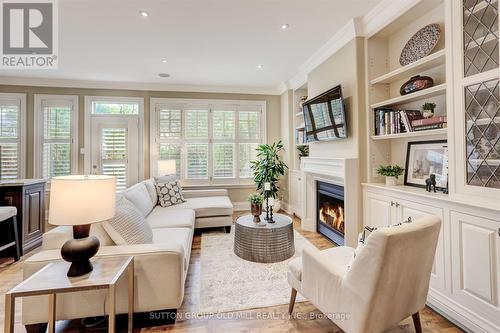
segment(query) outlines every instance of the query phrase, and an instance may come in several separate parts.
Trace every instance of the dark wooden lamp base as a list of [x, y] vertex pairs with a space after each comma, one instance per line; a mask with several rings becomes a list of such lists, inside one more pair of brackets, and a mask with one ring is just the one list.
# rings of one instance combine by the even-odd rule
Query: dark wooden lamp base
[[88, 225], [83, 225], [73, 226], [73, 235], [74, 239], [68, 240], [61, 249], [61, 255], [63, 259], [71, 263], [70, 267], [67, 274], [68, 277], [78, 277], [90, 273], [93, 269], [90, 259], [96, 254], [100, 246], [99, 240], [95, 236], [89, 237], [90, 228], [90, 224]]

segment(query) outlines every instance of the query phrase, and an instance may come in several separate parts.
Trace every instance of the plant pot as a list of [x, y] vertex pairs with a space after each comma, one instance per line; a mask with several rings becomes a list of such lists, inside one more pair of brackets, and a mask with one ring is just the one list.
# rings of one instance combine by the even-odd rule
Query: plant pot
[[423, 110], [422, 112], [422, 116], [425, 118], [430, 118], [434, 116], [434, 111], [433, 109], [429, 109], [427, 110]]
[[397, 178], [393, 176], [386, 176], [385, 179], [385, 184], [388, 186], [396, 186], [397, 184]]
[[261, 222], [260, 217], [260, 216], [262, 213], [262, 204], [253, 204], [252, 202], [251, 207], [251, 213], [254, 217], [253, 222], [257, 223]]

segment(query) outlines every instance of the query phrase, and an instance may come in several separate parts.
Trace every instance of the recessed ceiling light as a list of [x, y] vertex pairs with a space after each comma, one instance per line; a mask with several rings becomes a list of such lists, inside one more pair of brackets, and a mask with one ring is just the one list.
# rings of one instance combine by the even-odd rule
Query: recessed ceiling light
[[167, 63], [167, 60], [166, 59], [162, 59], [161, 62], [163, 63]]
[[149, 13], [145, 11], [141, 11], [143, 10], [139, 11], [140, 15], [143, 17], [148, 17], [149, 15]]
[[169, 78], [170, 76], [170, 74], [166, 73], [159, 73], [158, 76], [162, 78]]
[[281, 27], [282, 30], [285, 30], [289, 28], [289, 24], [282, 24]]
[[258, 70], [262, 70], [263, 69], [263, 65], [260, 64], [256, 66]]

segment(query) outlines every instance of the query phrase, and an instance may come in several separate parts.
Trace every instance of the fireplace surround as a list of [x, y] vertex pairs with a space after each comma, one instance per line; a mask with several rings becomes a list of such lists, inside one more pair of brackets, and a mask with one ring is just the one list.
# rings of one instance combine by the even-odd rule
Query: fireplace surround
[[344, 194], [344, 187], [342, 186], [320, 181], [316, 181], [317, 195], [316, 193], [317, 209], [317, 231], [338, 246], [343, 246], [344, 244], [345, 225]]

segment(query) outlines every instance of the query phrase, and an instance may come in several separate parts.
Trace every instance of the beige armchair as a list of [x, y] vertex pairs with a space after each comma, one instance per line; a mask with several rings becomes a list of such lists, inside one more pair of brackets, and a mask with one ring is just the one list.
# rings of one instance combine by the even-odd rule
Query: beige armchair
[[427, 217], [417, 221], [394, 227], [378, 229], [370, 235], [352, 263], [351, 259], [355, 249], [343, 246], [321, 251], [314, 248], [305, 248], [302, 256], [293, 260], [289, 263], [288, 281], [292, 288], [289, 312], [292, 313], [297, 291], [301, 294], [326, 315], [337, 325], [347, 333], [375, 333], [383, 331], [394, 326], [412, 314], [416, 332], [421, 332], [419, 312], [425, 306], [436, 247], [440, 230], [440, 220], [436, 217]]

